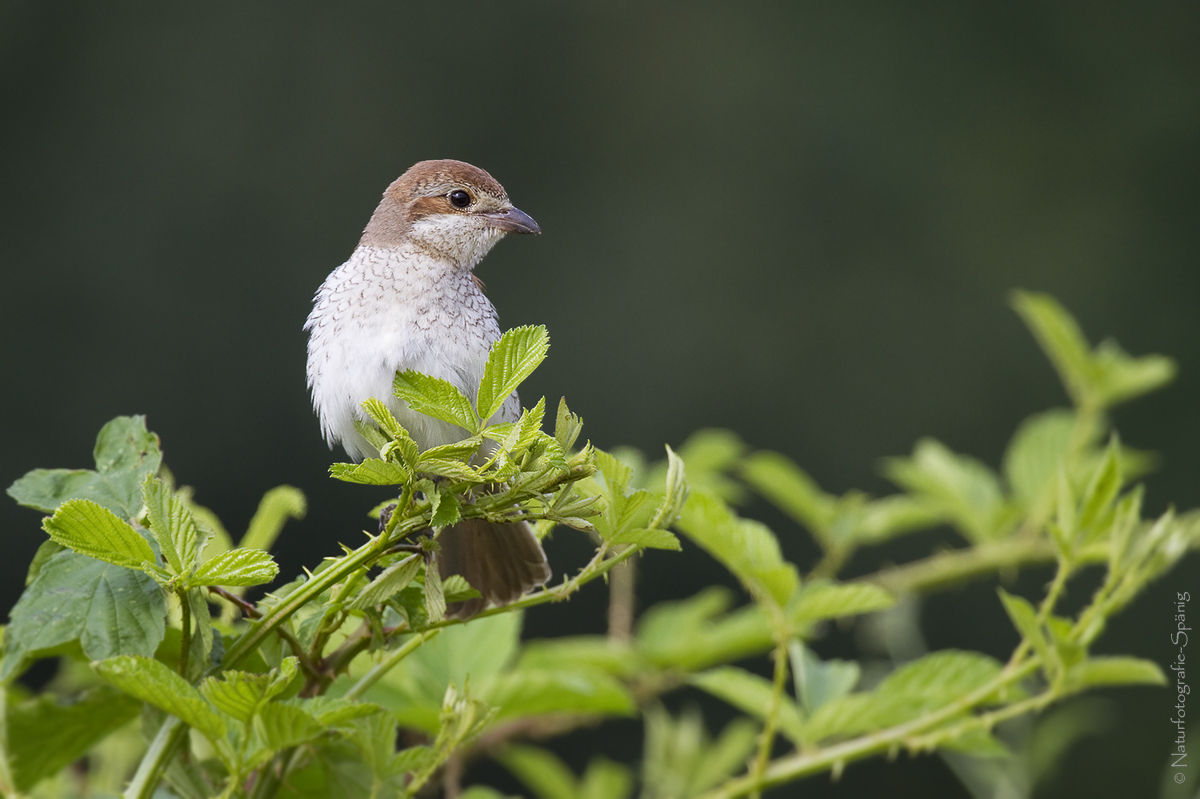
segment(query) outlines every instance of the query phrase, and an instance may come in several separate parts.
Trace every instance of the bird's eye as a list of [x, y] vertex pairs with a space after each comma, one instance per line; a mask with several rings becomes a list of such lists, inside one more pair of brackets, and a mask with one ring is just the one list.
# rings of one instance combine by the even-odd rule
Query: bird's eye
[[467, 207], [471, 202], [471, 195], [466, 191], [460, 189], [452, 191], [447, 195], [451, 203], [456, 207], [461, 209]]

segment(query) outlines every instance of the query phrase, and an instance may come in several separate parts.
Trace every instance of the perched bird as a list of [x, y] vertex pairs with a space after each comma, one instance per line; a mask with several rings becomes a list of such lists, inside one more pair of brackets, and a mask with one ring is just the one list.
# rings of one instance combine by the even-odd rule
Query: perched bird
[[[484, 170], [456, 160], [434, 160], [417, 163], [387, 188], [350, 259], [332, 272], [318, 290], [304, 330], [309, 331], [307, 381], [328, 445], [341, 444], [353, 460], [379, 455], [373, 446], [355, 430], [355, 420], [367, 421], [361, 402], [373, 397], [383, 401], [423, 449], [463, 439], [463, 429], [415, 412], [393, 394], [393, 378], [398, 370], [413, 370], [444, 379], [473, 399], [491, 347], [501, 336], [496, 311], [472, 270], [507, 233], [538, 234], [541, 230], [532, 218], [512, 205], [504, 188]], [[441, 532], [437, 560], [441, 576], [462, 575], [482, 596], [448, 608], [448, 615], [472, 616], [488, 604], [505, 605], [550, 578], [549, 562], [527, 523], [495, 524], [476, 519], [463, 521]], [[491, 422], [514, 421], [521, 415], [517, 393], [512, 394]]]

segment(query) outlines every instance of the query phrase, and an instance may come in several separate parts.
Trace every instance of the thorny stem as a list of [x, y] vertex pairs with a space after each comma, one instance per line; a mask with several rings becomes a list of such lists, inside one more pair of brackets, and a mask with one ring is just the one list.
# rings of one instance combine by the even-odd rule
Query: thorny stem
[[1007, 669], [983, 686], [936, 711], [900, 725], [815, 751], [792, 754], [775, 761], [761, 775], [749, 774], [702, 795], [699, 799], [731, 799], [828, 770], [840, 771], [846, 763], [881, 753], [906, 742], [910, 738], [973, 708], [1003, 688], [1033, 673], [1040, 666], [1040, 659], [1034, 657], [1017, 668]]

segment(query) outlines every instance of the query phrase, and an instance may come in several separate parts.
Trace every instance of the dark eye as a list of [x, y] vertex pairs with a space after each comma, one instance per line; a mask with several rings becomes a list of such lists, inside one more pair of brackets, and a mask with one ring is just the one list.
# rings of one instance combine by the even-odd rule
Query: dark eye
[[467, 191], [461, 190], [454, 190], [447, 195], [451, 203], [456, 207], [461, 209], [467, 207], [471, 202], [471, 196]]

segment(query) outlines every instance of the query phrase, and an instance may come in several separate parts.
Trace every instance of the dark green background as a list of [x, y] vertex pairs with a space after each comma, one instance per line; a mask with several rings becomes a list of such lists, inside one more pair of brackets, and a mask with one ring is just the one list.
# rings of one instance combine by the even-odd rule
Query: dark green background
[[[455, 157], [488, 168], [546, 234], [503, 243], [479, 268], [505, 326], [544, 322], [552, 333], [551, 357], [526, 386], [525, 399], [566, 395], [598, 445], [631, 444], [655, 453], [701, 426], [730, 426], [752, 444], [787, 452], [829, 489], [890, 490], [877, 475], [878, 457], [904, 453], [924, 434], [995, 463], [1019, 419], [1065, 400], [1050, 369], [1005, 302], [1014, 286], [1053, 292], [1096, 338], [1113, 334], [1132, 353], [1163, 352], [1178, 358], [1182, 376], [1170, 390], [1120, 411], [1124, 441], [1163, 453], [1164, 469], [1147, 483], [1151, 510], [1200, 505], [1200, 317], [1196, 312], [1200, 150], [1200, 10], [1191, 3], [980, 3], [580, 4], [297, 4], [159, 5], [41, 4], [0, 2], [0, 338], [3, 342], [1, 483], [37, 466], [89, 466], [93, 435], [112, 415], [142, 412], [163, 439], [170, 468], [237, 533], [267, 487], [286, 482], [303, 488], [313, 504], [307, 520], [290, 526], [278, 553], [288, 575], [358, 537], [375, 494], [326, 480], [329, 459], [305, 392], [303, 323], [315, 288], [351, 251], [384, 186], [417, 159]], [[1068, 759], [1054, 796], [1154, 797], [1173, 733], [1166, 690], [1113, 690], [1113, 726]], [[980, 648], [1003, 657], [1014, 640], [988, 583], [934, 598], [923, 621], [930, 645]], [[1200, 589], [1193, 557], [1115, 620], [1099, 647], [1168, 662], [1173, 591]], [[810, 779], [805, 796], [965, 796], [939, 760], [852, 765], [838, 785]], [[722, 574], [695, 550], [646, 560], [645, 600], [688, 595]], [[24, 567], [42, 537], [34, 513], [0, 502], [6, 566], [0, 605], [16, 601]], [[600, 630], [603, 598], [598, 588], [576, 601], [529, 615], [533, 635]], [[638, 745], [627, 726], [578, 738], [567, 756], [580, 767], [594, 746], [628, 760]], [[801, 533], [780, 522], [786, 551], [803, 564], [812, 554]], [[562, 535], [550, 549], [558, 571], [571, 567], [581, 548]], [[910, 558], [942, 539], [926, 535], [884, 555]], [[1048, 572], [1024, 573], [1016, 589], [1038, 591]]]

